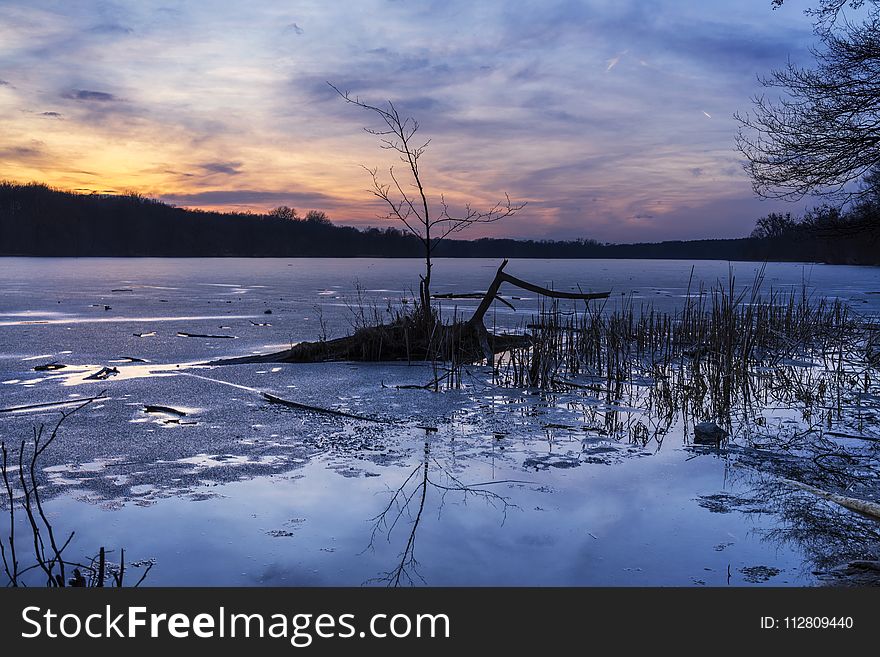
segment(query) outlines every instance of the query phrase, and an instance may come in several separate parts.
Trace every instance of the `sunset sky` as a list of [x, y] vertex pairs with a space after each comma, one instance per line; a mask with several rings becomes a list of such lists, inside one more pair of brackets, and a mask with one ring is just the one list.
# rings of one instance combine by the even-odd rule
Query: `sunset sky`
[[379, 0], [261, 2], [154, 0], [123, 2], [52, 0], [1, 0], [0, 9], [0, 179], [44, 182], [66, 189], [137, 192], [192, 208], [264, 211], [281, 204], [326, 211], [335, 222], [380, 225], [363, 166], [386, 168], [394, 161], [362, 127], [377, 126], [369, 113], [340, 101], [326, 81], [374, 103], [389, 99], [420, 121], [422, 134], [433, 139], [421, 165], [427, 186], [456, 204], [490, 205], [505, 194], [529, 204], [519, 216], [460, 236], [502, 235], [526, 238], [594, 238], [607, 242], [747, 235], [758, 216], [779, 208], [801, 213], [809, 202], [786, 205], [755, 200], [734, 145], [734, 112], [748, 110], [751, 96], [760, 91], [756, 76], [791, 60], [807, 63], [813, 37], [803, 1], [791, 0], [774, 12], [770, 0], [403, 1]]

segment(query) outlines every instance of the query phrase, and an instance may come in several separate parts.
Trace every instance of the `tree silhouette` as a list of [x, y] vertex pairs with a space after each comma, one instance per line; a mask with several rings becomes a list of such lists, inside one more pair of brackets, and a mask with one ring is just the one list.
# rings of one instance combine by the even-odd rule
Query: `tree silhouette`
[[425, 189], [419, 160], [428, 147], [430, 140], [423, 141], [415, 136], [419, 129], [419, 123], [411, 117], [403, 117], [391, 101], [387, 101], [387, 107], [381, 107], [364, 102], [328, 83], [346, 102], [375, 113], [385, 126], [378, 129], [365, 128], [366, 132], [379, 137], [382, 149], [397, 153], [407, 172], [408, 181], [396, 174], [393, 165], [387, 170], [391, 183], [381, 181], [378, 168], [366, 168], [372, 179], [371, 193], [383, 202], [387, 211], [383, 218], [401, 222], [422, 243], [426, 270], [420, 277], [420, 309], [426, 319], [431, 319], [431, 292], [432, 256], [439, 243], [448, 236], [476, 224], [491, 223], [513, 215], [524, 207], [526, 203], [513, 203], [505, 193], [505, 200], [484, 211], [475, 209], [468, 204], [460, 215], [452, 212], [441, 194], [438, 209], [432, 211], [428, 195]]
[[[816, 18], [814, 28], [822, 46], [810, 49], [816, 61], [813, 68], [802, 68], [791, 63], [760, 80], [763, 86], [780, 91], [780, 97], [775, 100], [760, 96], [753, 99], [753, 113], [735, 115], [741, 125], [736, 144], [746, 158], [745, 168], [751, 178], [754, 191], [761, 197], [797, 200], [810, 193], [846, 202], [863, 197], [866, 187], [853, 184], [880, 165], [880, 0], [820, 0], [818, 5], [807, 12]], [[866, 8], [866, 15], [860, 23], [849, 20], [841, 14], [846, 6]], [[774, 7], [782, 6], [783, 0], [773, 0]]]
[[286, 220], [298, 220], [299, 218], [295, 209], [288, 206], [279, 206], [269, 211], [268, 216], [272, 218]]
[[759, 239], [784, 237], [797, 224], [789, 212], [784, 214], [772, 212], [765, 216], [758, 219], [755, 229], [751, 233], [750, 237]]
[[310, 210], [305, 217], [305, 221], [310, 222], [316, 224], [327, 225], [331, 225], [331, 223], [325, 212], [317, 210]]

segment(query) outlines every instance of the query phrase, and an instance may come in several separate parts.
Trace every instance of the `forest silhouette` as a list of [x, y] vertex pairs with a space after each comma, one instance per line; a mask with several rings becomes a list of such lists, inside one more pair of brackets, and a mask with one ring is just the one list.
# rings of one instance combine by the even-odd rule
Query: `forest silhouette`
[[[55, 189], [40, 183], [21, 184], [0, 182], [0, 256], [231, 257], [420, 257], [423, 247], [416, 237], [390, 226], [362, 228], [333, 224], [322, 211], [313, 210], [300, 219], [290, 208], [277, 208], [264, 214], [215, 212], [180, 208], [136, 194], [118, 195], [76, 193]], [[773, 213], [757, 220], [757, 227], [749, 237], [625, 244], [602, 243], [588, 238], [567, 241], [484, 238], [469, 240], [446, 240], [439, 244], [434, 257], [711, 259], [757, 261], [798, 261], [840, 264], [880, 264], [880, 202], [869, 200], [846, 212], [823, 205], [799, 219]]]

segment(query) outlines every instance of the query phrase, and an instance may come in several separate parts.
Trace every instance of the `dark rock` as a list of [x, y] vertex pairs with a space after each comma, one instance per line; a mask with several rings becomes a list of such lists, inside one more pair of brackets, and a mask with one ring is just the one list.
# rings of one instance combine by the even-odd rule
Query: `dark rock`
[[825, 572], [816, 572], [820, 581], [827, 586], [880, 586], [880, 561], [864, 560], [857, 560], [837, 567]]
[[702, 422], [694, 426], [694, 444], [707, 445], [716, 445], [721, 443], [729, 434], [714, 422]]

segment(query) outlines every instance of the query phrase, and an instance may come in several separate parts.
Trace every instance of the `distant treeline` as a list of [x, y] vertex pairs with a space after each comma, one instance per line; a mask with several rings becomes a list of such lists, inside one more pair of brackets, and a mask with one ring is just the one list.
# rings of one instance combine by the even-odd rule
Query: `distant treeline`
[[[155, 256], [178, 257], [252, 256], [261, 257], [421, 257], [421, 244], [415, 237], [393, 227], [360, 229], [332, 224], [323, 212], [311, 211], [302, 219], [290, 208], [282, 207], [265, 214], [212, 212], [182, 209], [138, 195], [82, 194], [56, 190], [41, 184], [0, 183], [0, 255], [57, 256]], [[496, 239], [448, 240], [438, 244], [435, 257], [584, 258], [642, 258], [803, 261], [863, 264], [880, 264], [880, 222], [874, 205], [871, 210], [845, 213], [829, 208], [819, 208], [800, 220], [775, 213], [761, 219], [750, 237], [738, 239], [716, 239], [628, 244], [603, 244], [591, 239], [563, 241]]]

